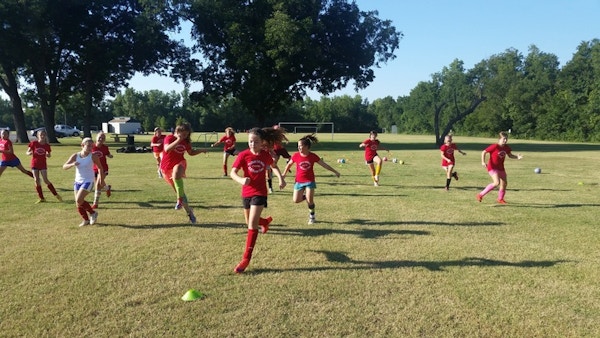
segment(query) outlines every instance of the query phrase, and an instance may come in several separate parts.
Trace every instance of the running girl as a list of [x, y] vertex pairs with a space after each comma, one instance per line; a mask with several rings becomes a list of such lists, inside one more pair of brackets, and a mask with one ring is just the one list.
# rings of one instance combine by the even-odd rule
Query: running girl
[[235, 149], [236, 141], [235, 133], [232, 127], [227, 127], [225, 130], [225, 135], [218, 141], [211, 145], [211, 147], [215, 147], [219, 144], [224, 144], [223, 157], [223, 177], [227, 176], [227, 172], [228, 166], [227, 168], [228, 156], [236, 156], [236, 147]]
[[379, 186], [379, 175], [381, 171], [383, 159], [378, 155], [377, 150], [382, 149], [388, 151], [390, 151], [380, 146], [380, 142], [377, 138], [378, 133], [374, 130], [369, 133], [369, 138], [361, 143], [359, 146], [361, 148], [365, 148], [365, 154], [364, 154], [366, 163], [369, 167], [372, 177], [375, 186]]
[[455, 164], [455, 159], [454, 154], [456, 150], [463, 155], [466, 155], [466, 153], [459, 149], [456, 144], [452, 142], [452, 135], [445, 136], [444, 144], [440, 147], [442, 162], [442, 167], [446, 173], [446, 180], [445, 191], [449, 190], [451, 179], [453, 176], [457, 181], [459, 178], [458, 173], [453, 171]]
[[31, 171], [32, 171], [36, 189], [39, 200], [35, 203], [41, 203], [46, 202], [42, 189], [40, 179], [40, 173], [44, 182], [53, 195], [62, 203], [62, 197], [57, 192], [55, 188], [48, 178], [47, 171], [47, 158], [51, 158], [51, 145], [48, 143], [46, 130], [42, 129], [37, 131], [37, 140], [34, 140], [29, 143], [26, 154], [32, 156], [31, 163]]

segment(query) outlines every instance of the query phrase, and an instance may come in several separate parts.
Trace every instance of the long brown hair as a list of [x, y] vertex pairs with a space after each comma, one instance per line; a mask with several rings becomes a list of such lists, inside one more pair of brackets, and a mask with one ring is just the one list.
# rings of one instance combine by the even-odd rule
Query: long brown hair
[[275, 143], [279, 142], [283, 142], [285, 139], [285, 129], [281, 128], [276, 128], [270, 127], [260, 128], [256, 127], [249, 130], [248, 133], [256, 135], [265, 143], [271, 148]]
[[181, 131], [188, 131], [188, 136], [184, 141], [191, 143], [191, 137], [192, 129], [190, 124], [186, 122], [180, 124], [176, 127], [175, 132], [176, 134], [180, 132]]
[[308, 134], [310, 135], [306, 135], [299, 140], [303, 146], [309, 148], [307, 149], [311, 149], [311, 146], [314, 144], [318, 143], [318, 140], [315, 134]]

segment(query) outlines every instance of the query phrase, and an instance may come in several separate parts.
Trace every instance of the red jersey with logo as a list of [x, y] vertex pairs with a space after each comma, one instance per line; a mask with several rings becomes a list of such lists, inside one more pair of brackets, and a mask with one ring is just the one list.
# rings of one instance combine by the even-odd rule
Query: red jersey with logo
[[43, 170], [47, 170], [47, 154], [51, 154], [51, 147], [49, 143], [41, 144], [39, 141], [35, 140], [30, 142], [28, 146], [32, 153], [31, 164], [31, 169]]
[[292, 154], [291, 160], [296, 164], [296, 173], [295, 182], [300, 183], [306, 183], [315, 181], [314, 168], [314, 164], [321, 160], [319, 156], [311, 152], [306, 156], [304, 156], [299, 152]]
[[492, 170], [503, 171], [505, 170], [504, 165], [504, 161], [507, 156], [512, 153], [510, 146], [506, 145], [503, 146], [498, 144], [494, 144], [487, 147], [485, 151], [491, 155], [488, 161], [487, 168], [488, 171]]
[[162, 152], [164, 148], [164, 140], [166, 136], [166, 135], [161, 134], [160, 136], [153, 136], [151, 139], [151, 143], [161, 144], [158, 146], [153, 146], [152, 149], [153, 152], [158, 153]]
[[223, 143], [224, 145], [224, 151], [230, 150], [231, 149], [235, 147], [235, 144], [236, 140], [235, 135], [228, 136], [226, 135], [219, 140], [219, 143]]
[[17, 157], [14, 153], [14, 148], [11, 141], [7, 139], [0, 139], [0, 151], [11, 150], [13, 151], [13, 153], [6, 153], [2, 152], [2, 161], [12, 161], [18, 158]]
[[[108, 172], [107, 156], [111, 154], [109, 149], [107, 145], [104, 144], [100, 145], [94, 144], [92, 148], [92, 153], [96, 155], [99, 159], [103, 167], [105, 173]], [[95, 163], [94, 163], [93, 168], [94, 172], [98, 173], [98, 169]]]
[[[168, 170], [174, 168], [174, 166], [180, 163], [185, 160], [184, 155], [189, 151], [191, 151], [192, 147], [191, 143], [183, 140], [176, 146], [168, 152], [164, 151], [163, 150], [163, 154], [160, 166], [161, 170]], [[167, 135], [164, 140], [164, 145], [165, 147], [169, 144], [174, 142], [178, 139], [173, 135]]]
[[454, 164], [455, 160], [454, 154], [457, 148], [456, 144], [452, 143], [450, 145], [444, 144], [440, 147], [440, 149], [444, 154], [445, 157], [451, 160], [449, 163], [446, 159], [442, 159], [442, 166], [447, 166], [451, 164]]
[[262, 150], [257, 154], [253, 154], [250, 149], [246, 149], [238, 154], [238, 155], [232, 166], [232, 168], [242, 169], [244, 173], [244, 177], [250, 177], [250, 185], [242, 185], [242, 197], [246, 198], [256, 196], [267, 196], [266, 176], [265, 173], [267, 167], [273, 164], [273, 159], [271, 155], [268, 151]]
[[368, 139], [363, 142], [364, 145], [365, 143], [365, 160], [367, 161], [371, 161], [377, 155], [377, 151], [379, 147], [380, 141], [378, 140], [374, 140]]

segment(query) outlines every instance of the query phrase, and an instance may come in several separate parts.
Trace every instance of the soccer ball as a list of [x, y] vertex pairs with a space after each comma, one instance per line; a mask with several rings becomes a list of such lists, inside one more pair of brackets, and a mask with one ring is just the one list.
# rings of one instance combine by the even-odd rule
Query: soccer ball
[[400, 164], [404, 164], [404, 161], [402, 160], [399, 161]]
[[388, 161], [388, 158], [387, 157], [383, 157], [383, 161]]
[[534, 171], [536, 174], [540, 174], [542, 172], [541, 168], [535, 168]]
[[398, 162], [397, 158], [393, 158], [392, 161], [393, 163], [397, 163]]

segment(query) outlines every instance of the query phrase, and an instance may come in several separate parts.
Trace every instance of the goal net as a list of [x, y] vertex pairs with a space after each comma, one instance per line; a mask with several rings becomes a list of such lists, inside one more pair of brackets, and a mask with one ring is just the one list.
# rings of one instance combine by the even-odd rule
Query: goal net
[[317, 134], [320, 132], [327, 132], [331, 134], [332, 141], [334, 137], [334, 122], [279, 122], [278, 125], [283, 128], [289, 131], [293, 130], [294, 134], [301, 132], [308, 132]]

